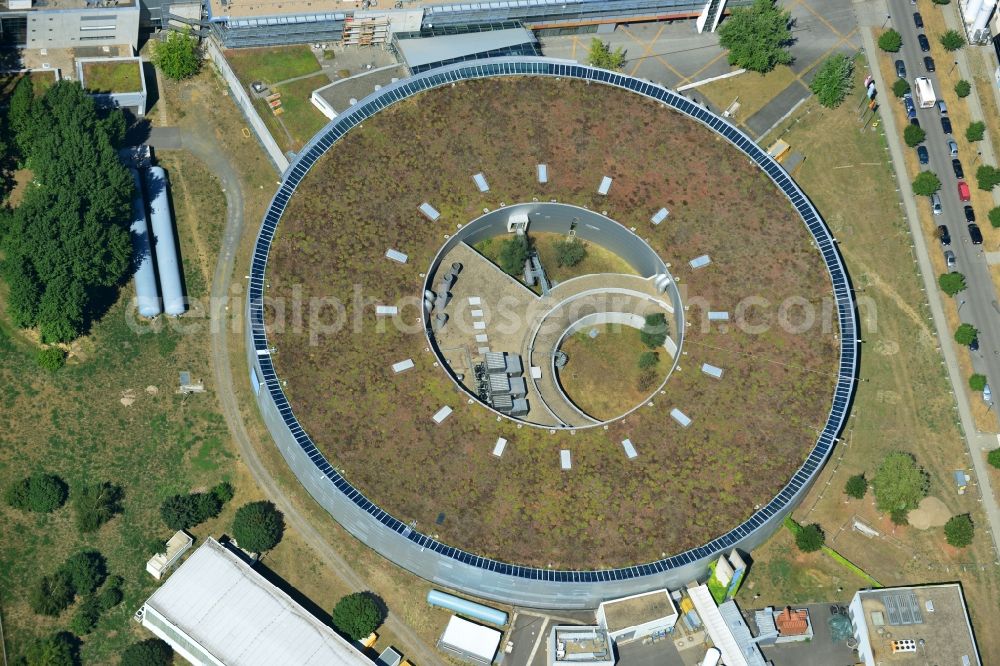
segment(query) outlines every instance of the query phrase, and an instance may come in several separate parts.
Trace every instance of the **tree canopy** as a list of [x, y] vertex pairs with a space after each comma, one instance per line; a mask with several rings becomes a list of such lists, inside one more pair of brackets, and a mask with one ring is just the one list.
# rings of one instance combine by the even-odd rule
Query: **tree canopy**
[[718, 30], [720, 46], [729, 50], [728, 59], [730, 64], [760, 73], [765, 73], [782, 64], [786, 65], [791, 63], [793, 59], [787, 48], [792, 40], [790, 28], [790, 13], [777, 7], [774, 0], [755, 0], [751, 6], [735, 8], [729, 17]]
[[981, 190], [988, 191], [992, 190], [996, 185], [1000, 184], [1000, 170], [990, 165], [980, 165], [976, 171], [977, 185]]
[[864, 475], [865, 474], [857, 474], [849, 478], [845, 484], [844, 492], [849, 496], [858, 499], [862, 499], [866, 494], [868, 487], [868, 482]]
[[191, 36], [190, 29], [184, 34], [174, 31], [169, 31], [165, 39], [155, 44], [151, 59], [154, 65], [166, 76], [171, 79], [179, 80], [193, 76], [200, 70], [201, 62], [196, 39]]
[[246, 504], [238, 509], [235, 515], [233, 525], [233, 535], [240, 547], [248, 551], [259, 553], [272, 549], [279, 543], [283, 535], [284, 527], [284, 517], [270, 501], [257, 501]]
[[965, 45], [965, 39], [957, 30], [949, 30], [939, 36], [939, 40], [944, 49], [950, 52], [955, 51], [961, 48]]
[[530, 246], [526, 235], [517, 235], [502, 242], [498, 257], [498, 261], [502, 270], [508, 274], [514, 276], [520, 275], [524, 270], [525, 261], [528, 259]]
[[581, 262], [587, 255], [587, 250], [584, 243], [574, 238], [558, 241], [554, 244], [554, 248], [558, 265], [570, 267], [575, 266]]
[[971, 84], [966, 80], [961, 80], [956, 83], [955, 88], [956, 95], [960, 98], [964, 98], [971, 94]]
[[892, 89], [893, 93], [896, 97], [901, 98], [907, 93], [910, 92], [911, 88], [910, 84], [905, 79], [897, 78], [892, 85]]
[[964, 323], [959, 325], [955, 332], [954, 337], [957, 343], [961, 345], [967, 346], [973, 343], [978, 337], [978, 329], [970, 323]]
[[82, 532], [92, 532], [98, 529], [122, 510], [121, 502], [123, 495], [123, 488], [105, 481], [93, 484], [87, 484], [74, 491], [73, 504], [76, 514], [76, 522], [78, 529]]
[[1000, 469], [1000, 448], [990, 450], [987, 456], [987, 462], [995, 468]]
[[841, 104], [845, 98], [852, 82], [853, 66], [853, 61], [844, 54], [835, 54], [826, 59], [810, 84], [810, 89], [817, 97], [820, 104], [829, 108], [835, 108]]
[[917, 465], [912, 455], [902, 452], [892, 452], [885, 457], [872, 480], [872, 485], [877, 507], [880, 511], [902, 512], [905, 520], [905, 513], [916, 508], [927, 493], [928, 485], [928, 477], [925, 471]]
[[14, 484], [5, 494], [5, 499], [10, 506], [16, 509], [41, 513], [49, 513], [61, 507], [66, 501], [68, 494], [67, 484], [58, 476], [44, 473], [37, 473]]
[[958, 293], [966, 289], [966, 282], [963, 274], [955, 272], [939, 275], [939, 286], [948, 296], [954, 296]]
[[926, 132], [919, 126], [908, 124], [904, 130], [904, 140], [908, 147], [914, 147], [923, 142], [926, 136]]
[[371, 593], [363, 592], [346, 595], [338, 601], [331, 614], [331, 621], [336, 629], [353, 640], [360, 640], [368, 636], [381, 625], [385, 618], [383, 606]]
[[638, 359], [638, 366], [640, 370], [645, 370], [653, 368], [657, 366], [659, 362], [659, 356], [657, 352], [653, 351], [648, 351], [641, 353]]
[[67, 632], [60, 632], [35, 641], [30, 644], [24, 656], [24, 665], [29, 666], [75, 666], [80, 663], [79, 652], [79, 638]]
[[974, 536], [974, 525], [971, 518], [968, 514], [954, 516], [948, 520], [944, 527], [944, 531], [947, 543], [954, 547], [963, 548], [971, 544]]
[[902, 38], [899, 32], [893, 29], [888, 29], [879, 36], [878, 41], [878, 47], [884, 51], [894, 53], [899, 51], [902, 45]]
[[977, 373], [970, 376], [969, 381], [969, 385], [971, 389], [978, 392], [984, 390], [987, 383], [987, 376]]
[[819, 525], [814, 523], [809, 525], [802, 526], [795, 534], [795, 539], [797, 547], [802, 551], [807, 553], [819, 550], [825, 544], [825, 536]]
[[166, 642], [158, 638], [150, 638], [129, 646], [122, 652], [120, 666], [170, 666], [173, 662], [173, 650]]
[[596, 38], [592, 38], [588, 54], [588, 64], [605, 69], [614, 70], [619, 70], [624, 67], [626, 60], [626, 51], [621, 47], [612, 50], [609, 44]]
[[974, 121], [968, 126], [966, 132], [966, 137], [969, 142], [975, 142], [982, 141], [984, 137], [986, 127], [984, 122], [980, 121]]
[[[131, 263], [131, 244], [128, 227], [133, 180], [118, 158], [116, 148], [123, 137], [124, 123], [119, 110], [101, 118], [92, 99], [76, 82], [64, 81], [55, 84], [43, 96], [25, 101], [31, 86], [20, 83], [17, 89], [18, 108], [9, 111], [10, 126], [18, 128], [16, 139], [23, 161], [33, 175], [33, 187], [26, 188], [20, 205], [0, 218], [0, 247], [5, 257], [0, 269], [9, 286], [8, 309], [13, 320], [20, 327], [38, 326], [44, 342], [67, 342], [82, 333], [96, 306], [100, 289], [116, 286]], [[20, 110], [27, 103], [27, 112]]]
[[934, 172], [928, 171], [922, 171], [917, 175], [912, 184], [914, 194], [924, 196], [928, 196], [940, 190], [941, 186], [941, 182]]

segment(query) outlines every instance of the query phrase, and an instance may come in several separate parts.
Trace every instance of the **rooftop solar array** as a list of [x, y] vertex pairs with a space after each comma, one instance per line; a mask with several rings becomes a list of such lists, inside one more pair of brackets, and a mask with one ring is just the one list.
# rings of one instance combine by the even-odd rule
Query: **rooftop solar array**
[[[284, 422], [288, 433], [320, 472], [340, 493], [337, 497], [362, 509], [374, 522], [403, 535], [417, 551], [429, 549], [452, 564], [461, 563], [481, 570], [476, 579], [484, 590], [498, 583], [491, 574], [534, 580], [581, 584], [620, 581], [659, 574], [697, 563], [701, 565], [744, 542], [765, 525], [772, 527], [808, 489], [830, 455], [847, 417], [857, 375], [857, 325], [854, 298], [846, 271], [830, 232], [810, 201], [782, 167], [742, 131], [699, 105], [666, 88], [619, 73], [538, 57], [508, 57], [444, 66], [383, 87], [334, 119], [300, 151], [288, 170], [265, 215], [255, 244], [248, 293], [248, 326], [265, 389], [261, 399], [269, 399]], [[828, 419], [807, 459], [786, 485], [773, 499], [742, 523], [709, 543], [650, 563], [611, 569], [576, 571], [534, 568], [504, 563], [451, 547], [415, 530], [378, 507], [353, 486], [325, 458], [298, 422], [286, 397], [269, 354], [264, 315], [265, 274], [270, 247], [283, 214], [299, 184], [319, 158], [354, 127], [384, 109], [424, 91], [460, 81], [501, 76], [541, 76], [573, 78], [628, 90], [660, 103], [714, 130], [760, 166], [799, 212], [827, 266], [837, 307], [841, 347], [838, 378]], [[421, 574], [431, 579], [440, 574], [442, 569], [437, 565]], [[436, 220], [430, 213], [441, 215], [426, 203], [420, 211]]]
[[912, 591], [887, 593], [882, 596], [882, 601], [887, 613], [888, 624], [895, 626], [921, 624], [923, 621], [916, 594]]

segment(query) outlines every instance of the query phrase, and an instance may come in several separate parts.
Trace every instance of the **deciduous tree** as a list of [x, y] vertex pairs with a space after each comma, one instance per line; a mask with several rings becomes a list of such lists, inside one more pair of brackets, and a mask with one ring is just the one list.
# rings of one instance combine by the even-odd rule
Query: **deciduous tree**
[[385, 618], [383, 606], [371, 593], [362, 592], [350, 594], [341, 598], [333, 609], [331, 616], [332, 623], [336, 629], [353, 640], [360, 640], [368, 636], [381, 625]]
[[730, 64], [760, 73], [769, 72], [777, 66], [790, 64], [793, 59], [787, 48], [793, 39], [789, 28], [790, 13], [779, 8], [773, 0], [755, 0], [751, 6], [734, 8], [728, 20], [718, 29], [720, 45], [729, 50], [728, 59]]

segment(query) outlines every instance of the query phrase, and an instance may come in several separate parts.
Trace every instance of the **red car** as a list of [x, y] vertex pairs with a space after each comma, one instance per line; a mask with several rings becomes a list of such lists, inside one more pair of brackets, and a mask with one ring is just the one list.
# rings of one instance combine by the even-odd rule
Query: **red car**
[[960, 198], [962, 202], [968, 202], [971, 200], [971, 196], [969, 187], [967, 183], [961, 180], [958, 184], [958, 193]]

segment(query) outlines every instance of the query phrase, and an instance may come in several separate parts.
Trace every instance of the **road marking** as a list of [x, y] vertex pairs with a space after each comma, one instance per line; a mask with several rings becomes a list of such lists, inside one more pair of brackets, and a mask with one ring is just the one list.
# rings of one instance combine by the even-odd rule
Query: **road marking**
[[659, 28], [656, 34], [649, 42], [644, 44], [628, 32], [627, 34], [634, 39], [639, 42], [643, 49], [642, 53], [638, 56], [637, 61], [630, 74], [631, 76], [635, 76], [638, 69], [641, 65], [641, 61], [650, 55], [652, 55], [652, 50], [665, 28], [666, 24], [664, 22]]
[[679, 84], [680, 85], [690, 82], [697, 76], [714, 64], [723, 57], [727, 55], [727, 51], [723, 51], [709, 61], [709, 62], [689, 76], [684, 78]]
[[545, 618], [540, 629], [538, 637], [535, 642], [525, 666], [531, 666], [542, 640], [545, 635], [545, 629], [548, 623], [548, 618]]

